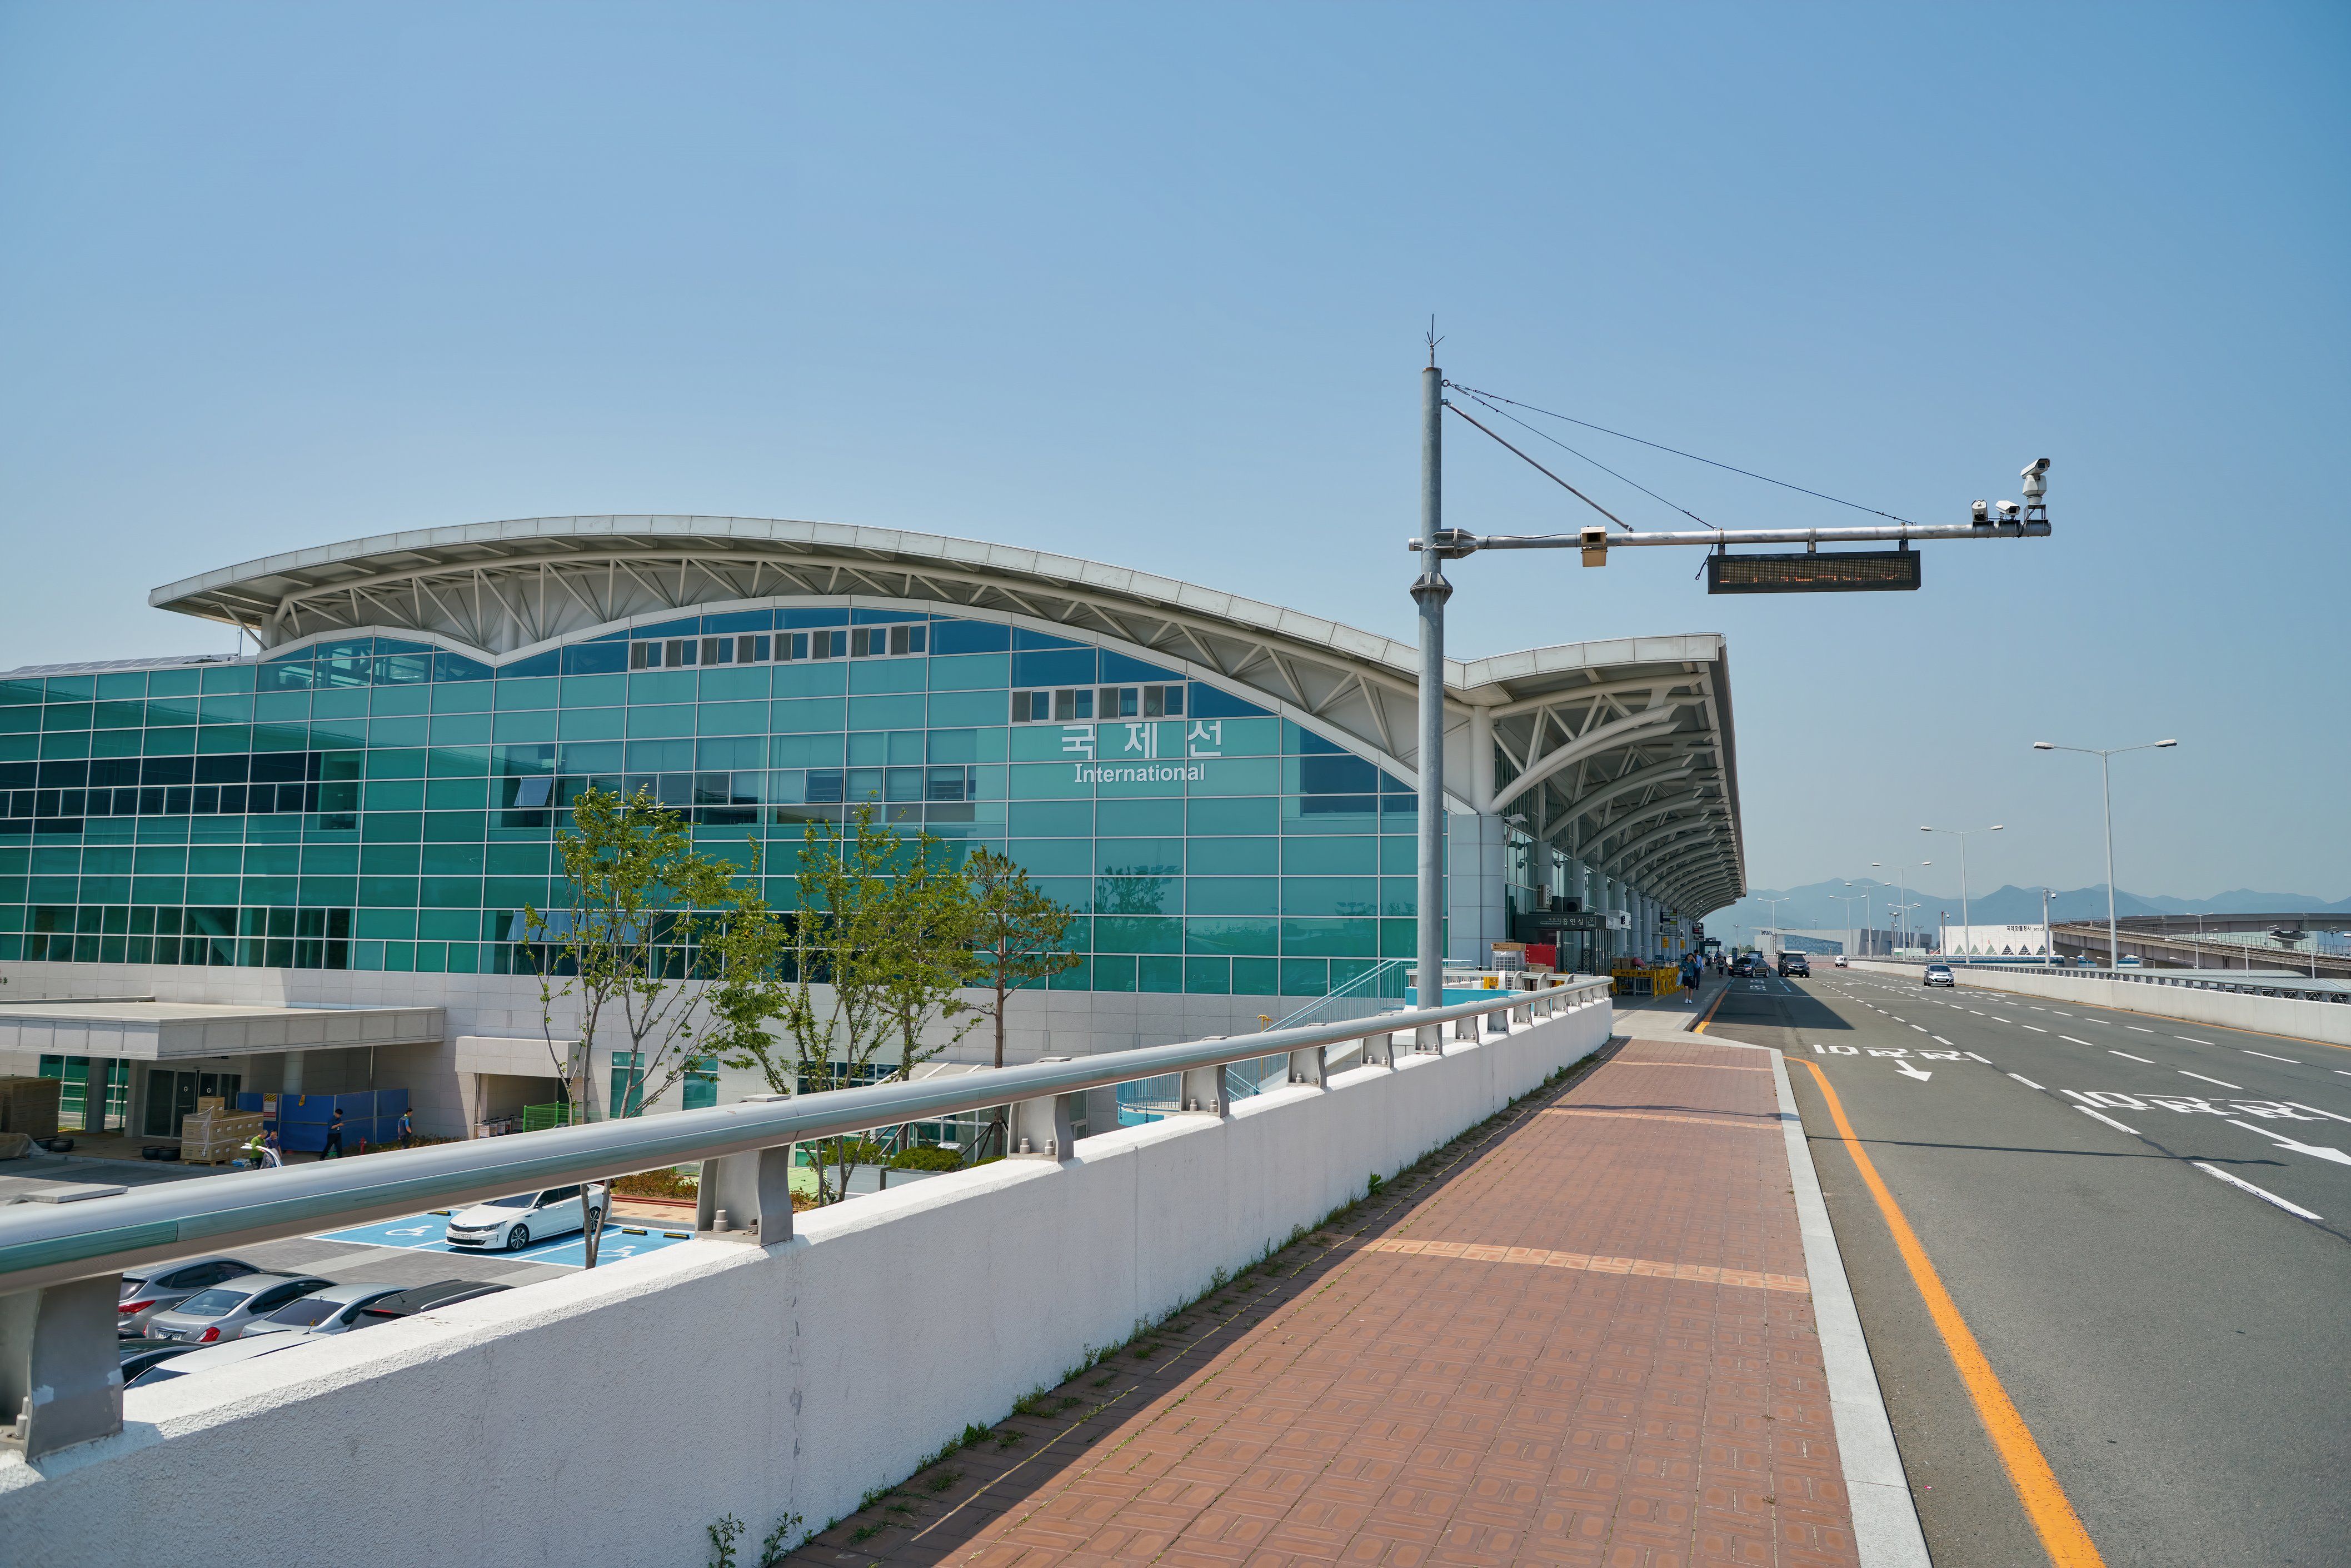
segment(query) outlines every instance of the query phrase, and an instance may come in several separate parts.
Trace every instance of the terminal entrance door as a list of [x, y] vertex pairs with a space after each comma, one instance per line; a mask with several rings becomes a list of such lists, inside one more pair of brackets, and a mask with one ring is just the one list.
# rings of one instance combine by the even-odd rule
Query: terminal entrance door
[[44, 1054], [39, 1061], [39, 1076], [61, 1081], [58, 1124], [60, 1131], [102, 1132], [125, 1128], [129, 1083], [129, 1063], [120, 1060]]
[[179, 1137], [183, 1119], [196, 1111], [200, 1097], [218, 1096], [232, 1103], [241, 1086], [241, 1074], [155, 1069], [148, 1071], [141, 1136]]

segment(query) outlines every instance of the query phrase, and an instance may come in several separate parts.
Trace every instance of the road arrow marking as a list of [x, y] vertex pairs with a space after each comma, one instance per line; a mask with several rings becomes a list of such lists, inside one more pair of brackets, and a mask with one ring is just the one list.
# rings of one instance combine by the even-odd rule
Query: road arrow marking
[[1925, 1082], [1932, 1078], [1931, 1071], [1921, 1071], [1907, 1060], [1897, 1063], [1897, 1071], [1920, 1082]]
[[2270, 1138], [2281, 1146], [2292, 1151], [2351, 1166], [2351, 1155], [2336, 1149], [2305, 1145], [2260, 1127], [2230, 1118], [2231, 1124]]

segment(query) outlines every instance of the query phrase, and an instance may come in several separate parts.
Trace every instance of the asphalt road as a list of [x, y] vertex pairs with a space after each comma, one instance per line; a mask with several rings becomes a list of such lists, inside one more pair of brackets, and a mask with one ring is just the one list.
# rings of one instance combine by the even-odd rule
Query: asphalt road
[[1804, 1061], [1818, 1065], [2107, 1564], [2294, 1568], [2351, 1563], [2351, 1050], [1977, 990], [1928, 991], [1907, 977], [1823, 968], [1812, 981], [1733, 981], [1706, 1032], [1783, 1049], [1931, 1552], [1939, 1568], [2011, 1568], [2048, 1560], [1876, 1203], [1861, 1180]]

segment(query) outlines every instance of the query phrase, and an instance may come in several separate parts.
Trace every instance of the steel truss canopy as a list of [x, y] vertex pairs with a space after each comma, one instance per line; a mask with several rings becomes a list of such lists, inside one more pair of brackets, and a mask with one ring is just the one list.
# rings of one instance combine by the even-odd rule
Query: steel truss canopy
[[[626, 623], [788, 597], [940, 605], [1142, 653], [1314, 725], [1416, 783], [1416, 652], [1411, 644], [1225, 591], [1084, 559], [930, 534], [797, 520], [673, 516], [601, 516], [532, 518], [398, 533], [273, 556], [156, 589], [152, 605], [241, 627], [266, 651], [316, 638], [375, 631], [419, 636], [500, 663]], [[1452, 809], [1489, 812], [1689, 914], [1720, 906], [1745, 891], [1727, 662], [1719, 635], [1687, 634], [1552, 646], [1447, 664], [1448, 771]], [[1479, 743], [1489, 738], [1492, 766], [1478, 767]]]

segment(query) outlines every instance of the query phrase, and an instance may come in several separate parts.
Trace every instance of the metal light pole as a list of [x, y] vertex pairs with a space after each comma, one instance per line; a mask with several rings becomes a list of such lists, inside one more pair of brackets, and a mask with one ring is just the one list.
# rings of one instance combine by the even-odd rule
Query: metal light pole
[[[1437, 540], [1442, 528], [1441, 462], [1442, 371], [1435, 363], [1436, 342], [1432, 330], [1428, 367], [1423, 371], [1420, 572], [1410, 591], [1419, 616], [1417, 891], [1416, 967], [1418, 1004], [1424, 1008], [1442, 1005], [1444, 967], [1446, 810], [1444, 789], [1445, 695], [1445, 607], [1452, 590], [1442, 570], [1446, 556]], [[1438, 1046], [1436, 1029], [1422, 1029], [1416, 1043], [1424, 1048]]]
[[2038, 890], [2041, 894], [2043, 911], [2043, 930], [2044, 948], [2053, 967], [2056, 957], [2050, 921], [2049, 902], [2053, 894], [2053, 890], [2043, 887]]
[[1765, 903], [1771, 906], [1772, 925], [1771, 929], [1775, 941], [1775, 948], [1784, 952], [1784, 938], [1776, 912], [1777, 903], [1790, 901], [1788, 894], [1775, 898], [1763, 898], [1759, 896], [1757, 901]]
[[[1850, 904], [1855, 901], [1867, 901], [1872, 895], [1865, 891], [1860, 894], [1842, 895], [1830, 895], [1837, 901], [1844, 903], [1848, 905], [1846, 913], [1849, 933], [1854, 931]], [[1854, 885], [1848, 883], [1844, 885]]]
[[[1894, 868], [1897, 870], [1897, 909], [1906, 911], [1916, 906], [1907, 904], [1907, 876], [1910, 867], [1905, 865]], [[1919, 863], [1921, 868], [1931, 866], [1934, 862], [1930, 861], [1923, 861]], [[1873, 869], [1886, 869], [1881, 862], [1872, 862]]]
[[2032, 742], [2033, 749], [2044, 751], [2063, 750], [2098, 756], [2102, 765], [2102, 797], [2105, 811], [2106, 882], [2109, 909], [2109, 968], [2118, 967], [2118, 937], [2116, 915], [2116, 899], [2111, 820], [2110, 758], [2114, 755], [2142, 749], [2169, 748], [2178, 746], [2177, 738], [2131, 747], [2103, 749], [2054, 745], [2044, 741]]
[[1962, 924], [1963, 932], [1971, 930], [1969, 909], [1966, 864], [1967, 837], [1977, 832], [1990, 832], [2002, 831], [2003, 825], [1994, 824], [1987, 828], [1973, 830], [1952, 830], [1923, 825], [1920, 831], [1926, 832], [1944, 832], [1959, 838], [1960, 842], [1961, 857], [1960, 872], [1963, 901]]

